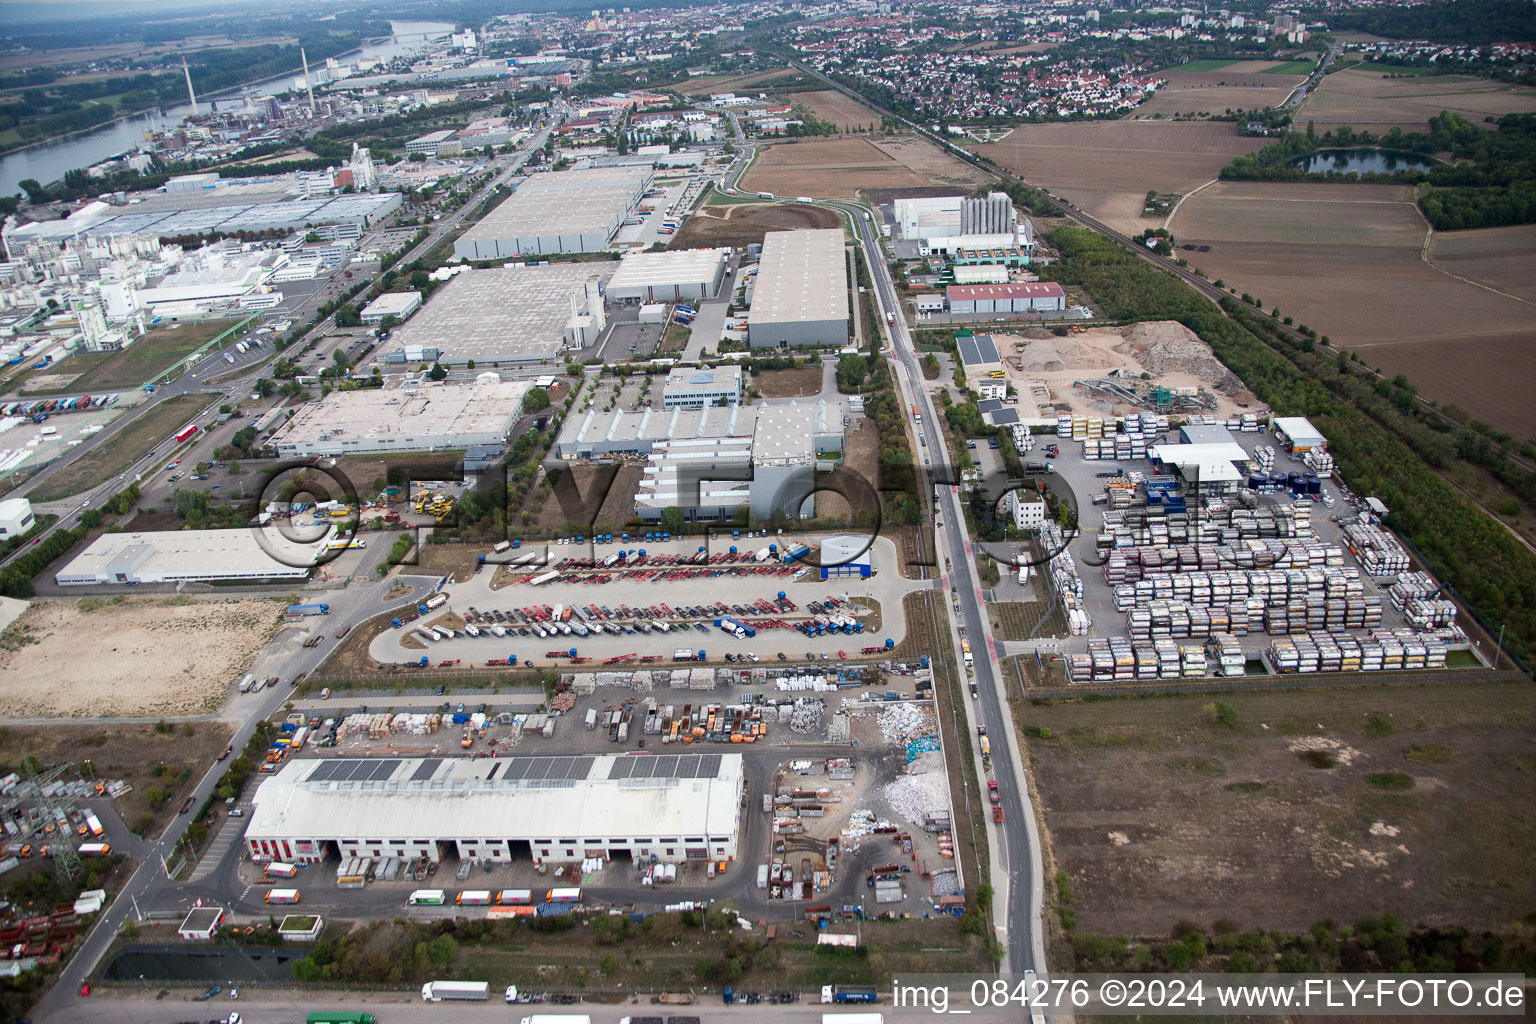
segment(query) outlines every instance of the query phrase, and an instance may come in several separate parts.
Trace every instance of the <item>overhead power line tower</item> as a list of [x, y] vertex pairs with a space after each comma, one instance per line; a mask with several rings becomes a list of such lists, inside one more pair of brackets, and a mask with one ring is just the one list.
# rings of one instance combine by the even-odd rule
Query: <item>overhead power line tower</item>
[[[32, 800], [32, 806], [27, 810], [25, 839], [48, 846], [56, 876], [72, 883], [81, 873], [81, 862], [76, 845], [72, 814], [79, 802], [71, 787], [60, 784], [80, 780], [76, 766], [67, 763], [42, 772], [34, 758], [24, 757], [23, 762], [25, 778], [18, 787], [17, 796], [22, 801]], [[46, 827], [54, 825], [54, 833], [49, 835]]]

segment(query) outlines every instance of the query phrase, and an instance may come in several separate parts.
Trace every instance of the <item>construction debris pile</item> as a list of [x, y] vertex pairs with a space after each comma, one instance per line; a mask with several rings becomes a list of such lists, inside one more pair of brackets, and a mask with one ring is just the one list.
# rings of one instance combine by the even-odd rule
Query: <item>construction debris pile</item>
[[907, 772], [883, 787], [883, 792], [892, 807], [903, 817], [915, 825], [930, 829], [942, 822], [942, 827], [949, 827], [949, 796], [942, 754], [931, 751], [921, 753], [911, 762]]
[[936, 723], [931, 708], [913, 703], [903, 702], [889, 705], [877, 716], [881, 732], [887, 741], [894, 744], [903, 744], [912, 739], [933, 734], [936, 730]]
[[442, 723], [442, 716], [436, 713], [400, 713], [392, 715], [386, 713], [366, 714], [357, 713], [346, 716], [337, 727], [338, 742], [352, 740], [382, 740], [396, 734], [419, 736], [432, 735], [438, 731]]
[[822, 727], [826, 709], [824, 700], [802, 697], [795, 700], [792, 704], [779, 706], [779, 719], [781, 723], [787, 721], [791, 731], [803, 734], [813, 733]]
[[827, 732], [827, 742], [832, 743], [847, 743], [850, 739], [851, 718], [846, 712], [839, 712], [828, 719]]

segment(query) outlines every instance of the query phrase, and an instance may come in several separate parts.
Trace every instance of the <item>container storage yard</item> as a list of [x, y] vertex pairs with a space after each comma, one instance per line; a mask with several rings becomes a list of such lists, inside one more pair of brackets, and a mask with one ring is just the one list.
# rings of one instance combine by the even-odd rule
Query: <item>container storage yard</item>
[[1272, 432], [1252, 413], [1223, 420], [1196, 415], [1175, 426], [1166, 415], [1145, 412], [1118, 419], [1062, 414], [1055, 428], [1057, 450], [1050, 467], [1075, 495], [1083, 534], [1070, 542], [1053, 522], [1041, 528], [1035, 544], [1050, 556], [1042, 578], [1062, 610], [1069, 638], [1057, 648], [1071, 684], [1324, 672], [1429, 670], [1446, 667], [1449, 652], [1471, 648], [1455, 608], [1382, 521], [1381, 503], [1350, 494], [1332, 478], [1333, 464], [1322, 437], [1304, 419], [1292, 418]]

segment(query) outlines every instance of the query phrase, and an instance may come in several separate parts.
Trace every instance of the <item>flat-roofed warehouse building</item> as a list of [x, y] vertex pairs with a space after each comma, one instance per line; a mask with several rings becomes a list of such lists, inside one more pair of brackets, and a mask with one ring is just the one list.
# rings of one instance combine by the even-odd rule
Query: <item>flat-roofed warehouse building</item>
[[320, 538], [303, 544], [274, 529], [264, 530], [260, 540], [251, 528], [102, 534], [54, 576], [59, 585], [144, 584], [232, 580], [305, 579], [335, 533], [335, 526], [328, 526]]
[[743, 393], [743, 373], [739, 364], [732, 363], [709, 369], [678, 368], [670, 372], [663, 387], [663, 407], [667, 409], [686, 408], [702, 408], [721, 404], [732, 405], [738, 404]]
[[522, 381], [478, 380], [470, 382], [407, 382], [401, 386], [336, 392], [300, 406], [292, 417], [275, 432], [268, 443], [280, 458], [452, 450], [503, 443], [521, 415], [524, 399], [532, 384]]
[[748, 335], [751, 348], [779, 347], [842, 346], [848, 342], [850, 326], [847, 265], [842, 229], [806, 229], [767, 233], [751, 295]]
[[658, 252], [637, 251], [625, 254], [608, 286], [607, 296], [613, 302], [668, 302], [680, 299], [698, 299], [713, 298], [718, 294], [725, 276], [730, 250], [725, 248], [670, 250]]
[[388, 317], [392, 316], [402, 321], [422, 306], [422, 300], [420, 291], [407, 291], [405, 292], [390, 292], [382, 294], [362, 309], [359, 315], [363, 325], [376, 326]]
[[951, 314], [1021, 313], [1025, 312], [1060, 311], [1065, 310], [1065, 291], [1056, 282], [1021, 282], [1007, 284], [985, 285], [952, 285], [947, 288], [947, 297]]
[[456, 274], [415, 315], [392, 334], [384, 362], [406, 362], [405, 350], [419, 348], [436, 350], [442, 363], [461, 364], [474, 359], [478, 368], [490, 368], [493, 363], [529, 363], [555, 360], [568, 348], [579, 348], [597, 341], [606, 324], [604, 289], [614, 272], [613, 262], [599, 262], [468, 270]]
[[516, 191], [460, 237], [454, 244], [455, 254], [467, 260], [494, 260], [563, 253], [604, 251], [651, 185], [655, 174], [649, 167], [620, 167], [538, 173], [523, 181]]
[[292, 760], [257, 788], [245, 833], [246, 848], [253, 860], [310, 863], [329, 857], [427, 857], [435, 863], [450, 849], [462, 860], [508, 861], [529, 856], [535, 862], [571, 863], [587, 858], [629, 857], [634, 863], [733, 860], [736, 855], [744, 774], [741, 754], [639, 754], [494, 758], [360, 758]]

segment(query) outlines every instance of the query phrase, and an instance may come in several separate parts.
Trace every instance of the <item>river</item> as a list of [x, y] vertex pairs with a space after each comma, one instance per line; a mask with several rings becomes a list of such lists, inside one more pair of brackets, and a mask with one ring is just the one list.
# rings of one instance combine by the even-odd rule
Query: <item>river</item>
[[[20, 192], [19, 181], [30, 178], [48, 184], [61, 179], [68, 170], [87, 167], [135, 148], [150, 128], [168, 129], [180, 123], [190, 111], [188, 103], [173, 107], [147, 111], [102, 126], [4, 155], [0, 160], [0, 194], [8, 195]], [[456, 28], [452, 23], [404, 21], [389, 22], [396, 39], [364, 46], [353, 54], [345, 55], [344, 60], [386, 60], [425, 48], [430, 41], [443, 38]], [[212, 99], [216, 108], [221, 105], [241, 105], [243, 95], [268, 95], [288, 90], [297, 70]], [[205, 100], [199, 97], [199, 106], [206, 110]]]

